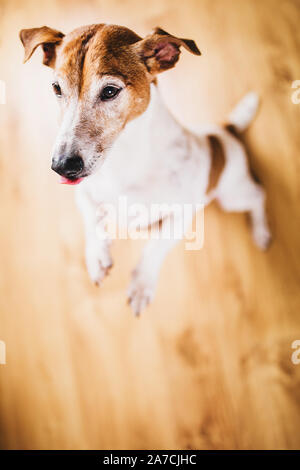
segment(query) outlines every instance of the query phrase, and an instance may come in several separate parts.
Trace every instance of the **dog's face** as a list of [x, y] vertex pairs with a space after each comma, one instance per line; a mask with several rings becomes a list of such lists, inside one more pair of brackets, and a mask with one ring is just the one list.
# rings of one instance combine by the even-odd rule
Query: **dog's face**
[[156, 27], [152, 34], [143, 39], [127, 28], [113, 25], [98, 24], [79, 28], [67, 35], [47, 27], [21, 30], [20, 37], [25, 49], [25, 62], [29, 59], [36, 48], [42, 45], [44, 53], [43, 63], [53, 68], [54, 76], [52, 86], [61, 109], [61, 125], [53, 151], [52, 168], [64, 178], [64, 182], [75, 183], [94, 172], [101, 164], [116, 138], [129, 121], [142, 114], [147, 108], [150, 97], [150, 84], [158, 73], [173, 67], [178, 60], [181, 46], [198, 56], [200, 53], [194, 41], [177, 38]]

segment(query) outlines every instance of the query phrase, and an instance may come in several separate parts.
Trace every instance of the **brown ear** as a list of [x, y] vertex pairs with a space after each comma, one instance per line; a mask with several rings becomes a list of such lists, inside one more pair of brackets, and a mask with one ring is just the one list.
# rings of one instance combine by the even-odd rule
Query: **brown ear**
[[35, 50], [38, 46], [42, 45], [44, 53], [43, 64], [52, 67], [54, 66], [55, 58], [55, 48], [57, 44], [61, 42], [61, 41], [64, 36], [64, 34], [56, 30], [50, 28], [45, 26], [39, 28], [25, 29], [21, 30], [19, 34], [21, 40], [25, 49], [24, 63], [30, 58]]
[[193, 40], [178, 38], [157, 27], [153, 31], [153, 32], [144, 39], [137, 43], [138, 51], [148, 70], [153, 75], [173, 67], [179, 59], [180, 51], [180, 47], [182, 46], [190, 52], [196, 55], [201, 55], [201, 53]]

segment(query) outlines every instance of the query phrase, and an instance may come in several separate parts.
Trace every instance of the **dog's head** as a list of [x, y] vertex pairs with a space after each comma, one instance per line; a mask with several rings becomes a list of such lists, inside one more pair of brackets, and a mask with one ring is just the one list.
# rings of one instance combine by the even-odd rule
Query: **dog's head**
[[94, 172], [99, 166], [118, 135], [129, 121], [142, 114], [147, 108], [150, 97], [150, 84], [155, 78], [157, 74], [174, 66], [179, 58], [181, 45], [192, 53], [199, 55], [200, 53], [194, 41], [175, 37], [158, 28], [143, 39], [127, 28], [114, 25], [99, 24], [79, 28], [66, 35], [56, 30], [46, 27], [27, 29], [20, 31], [20, 37], [25, 49], [25, 63], [39, 45], [43, 48], [43, 63], [54, 69], [54, 78], [52, 86], [60, 105], [62, 113], [61, 125], [54, 148], [53, 155], [52, 168], [65, 178], [65, 182], [75, 183]]

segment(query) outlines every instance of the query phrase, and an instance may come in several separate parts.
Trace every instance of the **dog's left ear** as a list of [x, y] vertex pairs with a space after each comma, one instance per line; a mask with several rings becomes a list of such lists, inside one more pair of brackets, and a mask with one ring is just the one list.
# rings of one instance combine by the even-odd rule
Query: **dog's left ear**
[[155, 75], [163, 71], [174, 67], [179, 58], [180, 52], [180, 47], [182, 46], [190, 52], [196, 55], [201, 55], [201, 53], [193, 40], [178, 38], [157, 27], [153, 31], [152, 33], [133, 46], [138, 48], [138, 52], [151, 75]]
[[21, 40], [25, 50], [24, 63], [30, 58], [37, 47], [41, 45], [44, 53], [43, 64], [52, 67], [54, 66], [55, 58], [55, 49], [57, 44], [59, 44], [64, 36], [64, 34], [59, 31], [53, 29], [45, 26], [39, 28], [25, 29], [21, 30], [19, 34]]

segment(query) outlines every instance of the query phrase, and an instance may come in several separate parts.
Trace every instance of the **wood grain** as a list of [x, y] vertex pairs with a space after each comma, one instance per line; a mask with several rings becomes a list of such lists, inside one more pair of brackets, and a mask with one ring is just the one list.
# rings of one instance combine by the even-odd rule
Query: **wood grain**
[[[6, 82], [7, 104], [0, 106], [0, 225], [0, 339], [6, 342], [8, 364], [0, 366], [0, 447], [7, 449], [189, 449], [294, 449], [300, 447], [300, 367], [291, 362], [291, 342], [300, 338], [300, 242], [299, 238], [300, 106], [291, 102], [292, 81], [300, 78], [300, 1], [263, 0], [259, 2], [224, 0], [153, 0], [149, 2], [135, 0], [43, 1], [0, 0], [0, 78]], [[175, 115], [186, 125], [222, 120], [244, 93], [254, 88], [263, 98], [259, 115], [245, 137], [254, 167], [268, 194], [268, 210], [274, 235], [273, 245], [266, 254], [258, 252], [252, 243], [246, 220], [242, 215], [224, 214], [215, 206], [205, 211], [205, 245], [199, 252], [186, 252], [182, 242], [169, 255], [162, 271], [155, 301], [140, 319], [133, 318], [124, 300], [130, 271], [138, 257], [141, 245], [133, 241], [116, 241], [113, 248], [115, 267], [100, 291], [90, 284], [84, 265], [82, 227], [73, 199], [73, 188], [58, 186], [56, 177], [50, 170], [50, 154], [56, 131], [56, 105], [50, 87], [51, 73], [40, 65], [42, 55], [38, 51], [28, 64], [22, 65], [23, 51], [17, 35], [20, 28], [47, 25], [67, 32], [78, 25], [104, 21], [127, 25], [142, 35], [158, 24], [169, 32], [195, 40], [203, 54], [200, 58], [184, 53], [176, 68], [161, 76], [162, 93]]]

